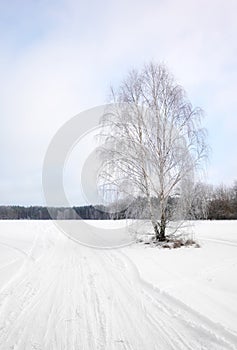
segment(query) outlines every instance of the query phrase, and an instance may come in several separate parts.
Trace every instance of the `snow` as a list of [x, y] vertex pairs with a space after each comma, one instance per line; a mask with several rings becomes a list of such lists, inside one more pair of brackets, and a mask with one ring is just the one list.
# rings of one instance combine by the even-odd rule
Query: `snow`
[[[76, 243], [68, 238], [50, 221], [0, 221], [0, 350], [58, 350], [101, 349], [105, 350], [122, 349], [139, 350], [200, 349], [204, 350], [237, 349], [237, 221], [204, 221], [196, 222], [193, 229], [195, 239], [200, 243], [201, 248], [187, 247], [176, 249], [161, 249], [142, 244], [135, 244], [119, 249], [94, 249]], [[110, 225], [116, 225], [114, 221], [97, 224], [108, 229]]]

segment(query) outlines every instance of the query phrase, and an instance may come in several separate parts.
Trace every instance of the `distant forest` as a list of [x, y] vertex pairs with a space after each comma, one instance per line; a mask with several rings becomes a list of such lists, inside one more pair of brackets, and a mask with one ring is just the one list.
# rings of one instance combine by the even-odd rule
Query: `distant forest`
[[50, 208], [50, 214], [47, 207], [39, 206], [31, 206], [27, 207], [21, 206], [0, 206], [0, 219], [2, 220], [6, 219], [11, 220], [25, 219], [26, 220], [50, 220], [52, 219], [59, 220], [88, 219], [100, 220], [107, 219], [112, 219], [111, 215], [105, 211], [104, 206], [96, 206], [88, 205], [90, 206], [72, 207], [73, 208], [60, 207]]
[[[49, 220], [53, 219], [58, 220], [73, 220], [77, 219], [98, 220], [120, 219], [131, 218], [137, 218], [146, 219], [147, 215], [146, 208], [148, 205], [145, 199], [141, 197], [139, 197], [126, 206], [124, 203], [114, 204], [113, 206], [107, 207], [100, 205], [91, 205], [67, 208], [61, 207], [50, 208], [50, 215], [47, 207], [39, 206], [31, 206], [27, 207], [23, 206], [0, 206], [0, 220]], [[207, 219], [216, 220], [233, 219], [237, 220], [237, 180], [233, 186], [227, 187], [222, 185], [215, 188], [212, 186], [200, 183], [196, 185], [194, 192], [193, 201], [189, 215], [186, 219], [196, 219], [200, 220]], [[155, 210], [159, 207], [159, 202], [157, 198], [153, 198], [152, 203]], [[175, 198], [170, 198], [169, 210], [172, 210], [172, 203], [174, 203]]]

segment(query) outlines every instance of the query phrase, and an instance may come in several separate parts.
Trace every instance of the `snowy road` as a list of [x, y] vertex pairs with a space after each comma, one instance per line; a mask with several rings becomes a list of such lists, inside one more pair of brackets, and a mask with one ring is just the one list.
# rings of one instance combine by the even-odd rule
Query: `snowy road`
[[129, 249], [109, 250], [96, 250], [81, 246], [68, 239], [50, 226], [38, 231], [28, 248], [21, 265], [8, 282], [3, 285], [0, 294], [0, 350], [91, 350], [96, 349], [107, 350], [119, 349], [140, 350], [199, 349], [214, 350], [237, 349], [237, 337], [234, 333], [197, 312], [177, 299], [172, 297], [156, 288], [146, 280], [142, 279], [136, 266], [129, 256]]

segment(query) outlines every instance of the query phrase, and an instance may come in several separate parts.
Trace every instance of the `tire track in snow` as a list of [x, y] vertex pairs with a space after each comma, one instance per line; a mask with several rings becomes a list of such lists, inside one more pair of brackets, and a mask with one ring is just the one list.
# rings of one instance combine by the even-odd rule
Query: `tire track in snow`
[[[8, 286], [2, 293], [4, 301], [0, 310], [0, 350], [94, 350], [127, 350], [177, 350], [181, 349], [204, 350], [221, 350], [236, 349], [236, 336], [230, 333], [220, 326], [213, 323], [177, 300], [155, 288], [140, 277], [136, 267], [125, 253], [121, 250], [105, 251], [92, 249], [78, 245], [66, 238], [52, 233], [55, 242], [45, 248], [40, 258], [35, 261], [30, 261], [21, 272]], [[49, 231], [47, 235], [52, 236]], [[4, 297], [8, 291], [7, 298]]]
[[6, 243], [0, 242], [0, 246], [1, 245], [14, 250], [21, 254], [23, 254], [25, 256], [29, 255], [28, 254], [27, 252], [22, 249], [19, 248]]
[[[211, 339], [214, 343], [217, 342], [218, 344], [215, 345], [214, 349], [218, 349], [219, 343], [223, 343], [224, 348], [226, 349], [230, 348], [235, 349], [237, 348], [237, 335], [227, 330], [221, 325], [213, 322], [204, 316], [200, 314], [186, 305], [180, 301], [172, 297], [168, 294], [160, 291], [160, 290], [141, 278], [138, 271], [136, 266], [128, 257], [125, 253], [120, 252], [128, 261], [136, 277], [140, 282], [144, 289], [145, 294], [150, 298], [156, 307], [161, 308], [165, 311], [172, 317], [178, 319], [182, 323], [187, 326], [187, 331], [190, 326], [192, 330], [197, 330], [199, 334], [199, 337], [203, 336]], [[178, 329], [178, 325], [173, 328], [171, 323], [171, 328]], [[210, 345], [206, 347], [210, 350]]]

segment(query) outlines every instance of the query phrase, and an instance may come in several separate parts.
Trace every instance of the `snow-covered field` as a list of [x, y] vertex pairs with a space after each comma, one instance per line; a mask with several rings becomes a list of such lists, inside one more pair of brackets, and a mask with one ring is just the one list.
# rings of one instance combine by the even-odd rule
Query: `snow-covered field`
[[108, 350], [119, 349], [142, 350], [197, 349], [214, 350], [237, 349], [237, 221], [196, 222], [194, 229], [196, 237], [202, 248], [159, 249], [140, 244], [134, 244], [125, 248], [106, 250], [89, 248], [78, 244], [64, 236], [50, 221], [0, 221], [0, 350]]

